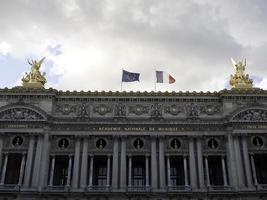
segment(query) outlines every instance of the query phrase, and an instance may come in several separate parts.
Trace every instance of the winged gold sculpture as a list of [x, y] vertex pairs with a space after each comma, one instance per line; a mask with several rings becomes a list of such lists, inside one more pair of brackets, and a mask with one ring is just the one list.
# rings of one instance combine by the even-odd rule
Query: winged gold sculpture
[[45, 57], [43, 57], [40, 61], [34, 60], [28, 61], [29, 65], [31, 65], [31, 71], [28, 73], [26, 72], [24, 77], [22, 79], [22, 85], [25, 87], [44, 87], [44, 86], [46, 82], [45, 73], [44, 71], [41, 75], [40, 68], [42, 64], [45, 59]]
[[233, 65], [235, 68], [235, 74], [230, 76], [230, 84], [232, 87], [233, 88], [252, 88], [253, 86], [253, 80], [249, 78], [249, 75], [247, 74], [245, 74], [246, 60], [247, 59], [237, 62], [235, 62], [235, 60], [231, 58], [231, 61]]

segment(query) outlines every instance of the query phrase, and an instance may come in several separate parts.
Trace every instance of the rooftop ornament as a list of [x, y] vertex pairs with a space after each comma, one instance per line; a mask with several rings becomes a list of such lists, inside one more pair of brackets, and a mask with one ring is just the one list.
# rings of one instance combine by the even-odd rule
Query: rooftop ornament
[[235, 74], [230, 76], [230, 86], [231, 84], [232, 88], [245, 89], [252, 88], [253, 86], [253, 80], [249, 78], [249, 75], [245, 73], [246, 59], [238, 62], [236, 62], [231, 58], [232, 63], [235, 68]]
[[22, 83], [23, 87], [34, 88], [43, 88], [46, 82], [45, 73], [44, 71], [41, 75], [40, 68], [42, 64], [45, 59], [45, 57], [43, 57], [40, 61], [34, 60], [28, 61], [28, 62], [31, 66], [31, 71], [28, 73], [26, 72], [24, 77], [22, 79]]

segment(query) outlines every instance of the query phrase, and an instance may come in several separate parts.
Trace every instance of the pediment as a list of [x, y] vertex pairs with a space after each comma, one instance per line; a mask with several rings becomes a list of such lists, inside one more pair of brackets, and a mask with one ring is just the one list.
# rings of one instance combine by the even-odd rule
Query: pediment
[[24, 106], [11, 106], [13, 107], [8, 107], [0, 109], [0, 121], [46, 121], [46, 116], [42, 113], [34, 109]]
[[258, 108], [249, 108], [241, 111], [234, 115], [230, 121], [235, 122], [267, 122], [267, 109], [265, 108], [260, 108], [256, 107]]

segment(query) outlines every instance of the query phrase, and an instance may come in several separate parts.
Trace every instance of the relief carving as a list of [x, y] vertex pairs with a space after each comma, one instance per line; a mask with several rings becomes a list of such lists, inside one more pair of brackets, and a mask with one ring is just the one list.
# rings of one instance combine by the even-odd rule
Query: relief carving
[[83, 117], [81, 118], [89, 117], [90, 115], [90, 109], [89, 105], [85, 104], [81, 104], [77, 106], [77, 108], [76, 112], [78, 117]]
[[233, 121], [267, 121], [267, 111], [262, 109], [250, 109], [248, 110], [247, 110], [238, 114], [235, 117], [234, 115]]
[[217, 105], [213, 105], [209, 104], [208, 105], [204, 105], [200, 107], [200, 112], [208, 115], [213, 115], [217, 113], [220, 113], [221, 111], [221, 106]]
[[186, 107], [186, 113], [188, 118], [198, 118], [200, 113], [200, 109], [198, 105], [193, 103], [189, 103], [191, 104], [187, 104]]
[[108, 113], [111, 113], [112, 112], [112, 108], [110, 106], [103, 104], [102, 104], [95, 106], [93, 109], [93, 111], [94, 113], [98, 113], [100, 115], [104, 115]]
[[165, 108], [165, 112], [170, 114], [173, 115], [178, 115], [180, 113], [184, 112], [184, 108], [182, 106], [178, 106], [174, 104], [175, 105], [173, 105], [166, 107]]
[[36, 120], [44, 120], [44, 117], [38, 113], [32, 110], [25, 108], [13, 108], [4, 111], [0, 113], [0, 119], [3, 120], [17, 120], [21, 121]]
[[153, 104], [151, 107], [151, 117], [153, 118], [157, 118], [162, 117], [162, 105], [160, 104]]
[[70, 113], [74, 113], [76, 111], [76, 107], [73, 105], [68, 104], [65, 104], [61, 105], [57, 105], [57, 111], [62, 113], [64, 115], [69, 115]]
[[126, 115], [126, 106], [120, 103], [115, 105], [115, 110], [114, 115], [117, 117], [125, 117]]
[[134, 106], [130, 106], [129, 109], [129, 113], [133, 113], [137, 115], [147, 114], [149, 112], [149, 108], [148, 106], [136, 105]]

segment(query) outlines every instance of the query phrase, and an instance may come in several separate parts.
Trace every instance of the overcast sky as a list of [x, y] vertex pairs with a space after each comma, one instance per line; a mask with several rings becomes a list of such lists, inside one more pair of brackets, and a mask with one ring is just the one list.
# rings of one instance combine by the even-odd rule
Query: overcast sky
[[254, 80], [256, 86], [267, 90], [267, 0], [142, 0], [4, 0], [0, 0], [0, 88], [17, 86], [21, 84], [21, 76], [31, 68], [27, 63], [27, 59], [40, 59], [45, 56], [46, 58], [41, 70], [47, 72], [47, 81], [46, 88], [51, 87], [64, 90], [107, 90], [120, 90], [121, 84], [122, 68], [134, 72], [140, 73], [140, 82], [123, 83], [123, 90], [130, 91], [154, 91], [155, 69], [165, 71], [171, 74], [177, 81], [173, 84], [157, 84], [157, 90], [166, 91], [218, 91], [229, 87], [229, 75], [235, 71], [230, 61], [231, 56], [236, 60], [247, 59], [247, 71]]

